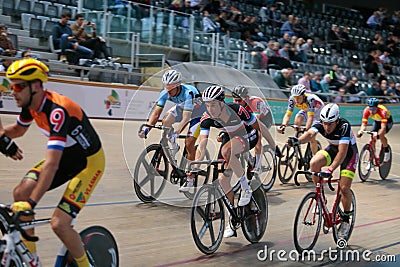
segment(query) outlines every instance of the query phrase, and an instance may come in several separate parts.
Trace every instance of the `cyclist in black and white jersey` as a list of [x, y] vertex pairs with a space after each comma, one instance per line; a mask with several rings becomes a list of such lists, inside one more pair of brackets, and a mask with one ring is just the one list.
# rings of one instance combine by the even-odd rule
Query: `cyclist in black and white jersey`
[[[213, 85], [206, 88], [201, 97], [206, 104], [207, 110], [201, 119], [200, 126], [199, 146], [196, 151], [195, 160], [202, 160], [205, 156], [209, 133], [212, 127], [219, 129], [227, 134], [222, 135], [221, 146], [219, 152], [219, 158], [226, 161], [225, 172], [219, 175], [219, 182], [232, 204], [234, 199], [234, 194], [230, 183], [232, 172], [240, 179], [241, 190], [241, 194], [238, 206], [245, 206], [250, 202], [252, 191], [245, 176], [245, 172], [237, 156], [242, 153], [254, 148], [258, 140], [258, 129], [266, 139], [268, 128], [262, 123], [258, 123], [256, 117], [242, 106], [234, 103], [224, 103], [225, 95], [224, 90], [221, 86]], [[229, 223], [223, 236], [228, 237], [235, 235], [235, 230], [231, 228]], [[188, 176], [188, 181], [192, 180]]]
[[[340, 226], [338, 233], [339, 238], [346, 238], [350, 228], [349, 221], [351, 202], [351, 195], [350, 188], [353, 181], [358, 160], [358, 151], [356, 143], [356, 139], [349, 122], [345, 119], [340, 117], [339, 107], [335, 104], [327, 104], [321, 111], [320, 117], [321, 121], [316, 123], [304, 134], [299, 138], [289, 138], [288, 145], [292, 146], [308, 142], [319, 133], [326, 138], [329, 143], [327, 147], [317, 152], [310, 162], [310, 170], [316, 172], [320, 172], [322, 167], [329, 166], [325, 172], [332, 174], [336, 168], [340, 167], [340, 185], [343, 198], [342, 202], [344, 209], [344, 213], [343, 222]], [[318, 178], [313, 176], [314, 183], [318, 183]]]
[[[288, 106], [281, 125], [278, 129], [278, 132], [283, 133], [284, 129], [289, 123], [293, 112], [295, 107], [299, 108], [300, 110], [296, 115], [294, 122], [294, 125], [301, 126], [305, 120], [306, 122], [306, 130], [310, 129], [314, 122], [318, 122], [320, 118], [320, 110], [324, 107], [324, 103], [317, 95], [313, 94], [306, 93], [306, 88], [303, 84], [294, 85], [291, 91], [291, 95], [288, 101]], [[310, 140], [311, 150], [314, 156], [318, 149], [318, 145], [315, 137]]]

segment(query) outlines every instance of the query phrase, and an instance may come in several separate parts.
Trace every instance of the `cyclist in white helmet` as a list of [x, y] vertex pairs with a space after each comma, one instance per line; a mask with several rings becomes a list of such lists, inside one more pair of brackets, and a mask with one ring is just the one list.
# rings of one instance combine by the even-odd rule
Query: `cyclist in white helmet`
[[[180, 134], [184, 129], [189, 121], [190, 122], [189, 127], [188, 136], [185, 140], [185, 145], [188, 153], [186, 157], [190, 160], [194, 160], [195, 151], [194, 146], [199, 133], [200, 118], [205, 111], [205, 105], [201, 101], [201, 93], [193, 86], [182, 83], [182, 76], [180, 72], [171, 69], [165, 72], [162, 78], [162, 81], [164, 89], [160, 93], [156, 107], [149, 117], [147, 124], [155, 125], [161, 114], [167, 101], [170, 101], [176, 104], [167, 112], [162, 121], [162, 126], [171, 127], [176, 122], [180, 122], [175, 128], [175, 132], [169, 137], [175, 143], [176, 136]], [[150, 130], [150, 128], [145, 128], [144, 130], [138, 133], [139, 137], [145, 138]]]
[[[354, 135], [349, 122], [345, 119], [340, 117], [340, 111], [338, 105], [330, 103], [325, 106], [321, 111], [320, 117], [320, 121], [316, 123], [305, 133], [298, 139], [291, 136], [287, 143], [291, 146], [307, 143], [319, 133], [328, 140], [329, 145], [316, 153], [310, 162], [310, 170], [316, 172], [320, 172], [323, 166], [329, 166], [325, 172], [329, 175], [333, 173], [336, 168], [340, 167], [340, 185], [343, 198], [342, 202], [344, 210], [343, 221], [339, 228], [338, 234], [339, 238], [347, 238], [350, 227], [349, 222], [349, 217], [351, 213], [351, 194], [350, 190], [358, 161], [358, 151], [356, 143], [356, 139]], [[318, 178], [314, 176], [313, 178], [315, 185], [318, 181]]]
[[[324, 107], [324, 103], [318, 96], [314, 94], [306, 93], [306, 86], [299, 84], [292, 87], [291, 91], [291, 95], [288, 101], [288, 106], [281, 125], [278, 129], [278, 132], [283, 133], [286, 126], [289, 124], [294, 108], [295, 106], [301, 110], [296, 114], [294, 121], [294, 125], [301, 126], [305, 120], [306, 122], [306, 130], [310, 129], [313, 123], [318, 122], [320, 118], [320, 110]], [[317, 142], [315, 138], [310, 141], [311, 150], [314, 155], [318, 150], [318, 146]]]

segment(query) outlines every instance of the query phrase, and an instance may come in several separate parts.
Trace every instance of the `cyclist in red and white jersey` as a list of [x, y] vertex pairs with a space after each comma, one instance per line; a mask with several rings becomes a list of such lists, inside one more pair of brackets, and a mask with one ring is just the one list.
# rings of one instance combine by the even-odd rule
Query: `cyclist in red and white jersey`
[[365, 131], [366, 127], [367, 127], [368, 119], [371, 118], [374, 120], [372, 128], [372, 131], [377, 132], [382, 144], [384, 151], [384, 162], [388, 162], [390, 159], [390, 153], [388, 145], [388, 141], [385, 135], [389, 132], [393, 125], [393, 117], [387, 107], [383, 105], [379, 104], [379, 100], [376, 98], [370, 98], [368, 101], [368, 106], [363, 110], [362, 124], [360, 130], [357, 134], [358, 139], [362, 136], [362, 131]]
[[[306, 130], [310, 129], [314, 122], [319, 122], [320, 118], [320, 110], [324, 107], [324, 103], [317, 95], [313, 94], [306, 93], [306, 86], [299, 84], [294, 86], [291, 90], [291, 95], [288, 101], [288, 106], [281, 125], [278, 129], [278, 132], [283, 133], [285, 128], [289, 123], [290, 119], [295, 107], [299, 108], [300, 110], [296, 115], [294, 122], [294, 125], [301, 126], [305, 120], [306, 122]], [[311, 150], [314, 156], [318, 150], [318, 146], [315, 135], [310, 141]]]

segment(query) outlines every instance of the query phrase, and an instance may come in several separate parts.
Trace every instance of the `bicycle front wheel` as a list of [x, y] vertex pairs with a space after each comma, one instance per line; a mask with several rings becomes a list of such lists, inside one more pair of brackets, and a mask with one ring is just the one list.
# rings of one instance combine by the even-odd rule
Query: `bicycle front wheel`
[[365, 144], [361, 150], [359, 158], [358, 166], [358, 170], [359, 176], [361, 181], [364, 182], [367, 180], [370, 175], [373, 165], [373, 154], [371, 153], [371, 149], [369, 144]]
[[390, 157], [390, 160], [386, 162], [382, 161], [384, 160], [384, 153], [385, 153], [382, 148], [381, 150], [380, 157], [380, 163], [381, 161], [379, 168], [379, 173], [382, 180], [385, 180], [390, 172], [392, 160], [392, 151], [390, 145], [388, 145]]
[[296, 169], [298, 160], [295, 149], [294, 147], [290, 147], [285, 144], [282, 149], [282, 151], [283, 157], [278, 159], [278, 174], [280, 181], [284, 184], [288, 183], [293, 176]]
[[266, 194], [264, 192], [261, 188], [257, 188], [252, 194], [251, 202], [243, 208], [243, 220], [241, 225], [243, 233], [245, 237], [249, 242], [254, 243], [258, 242], [263, 236], [265, 232], [267, 226], [268, 214], [268, 206]]
[[274, 149], [270, 146], [269, 145], [265, 145], [264, 147], [263, 145], [263, 154], [261, 155], [260, 164], [260, 171], [258, 175], [260, 180], [262, 181], [262, 186], [265, 192], [268, 192], [272, 187], [275, 181], [276, 177], [277, 169], [276, 171], [277, 163]]
[[[342, 219], [344, 216], [344, 209], [341, 200], [343, 196], [339, 195], [337, 202], [338, 203], [335, 209], [334, 216], [337, 223], [333, 226], [333, 235], [335, 243], [338, 243], [339, 238], [338, 236], [338, 232], [340, 225], [343, 220]], [[344, 240], [348, 241], [352, 233], [354, 227], [356, 216], [356, 201], [354, 193], [351, 189], [350, 191], [351, 193], [351, 199], [350, 216], [349, 220], [350, 228], [347, 236]]]
[[[80, 233], [81, 238], [90, 263], [92, 266], [99, 267], [119, 267], [119, 254], [117, 245], [115, 240], [113, 236], [110, 231], [105, 228], [101, 226], [92, 226], [87, 228]], [[64, 257], [64, 260], [61, 266], [72, 267], [77, 266], [74, 260], [68, 251], [67, 252]]]
[[140, 155], [135, 167], [134, 174], [134, 187], [136, 194], [140, 200], [146, 203], [151, 202], [155, 200], [159, 197], [163, 190], [165, 186], [167, 180], [169, 169], [169, 165], [168, 160], [162, 149], [161, 144], [152, 144], [145, 149]]
[[191, 213], [191, 230], [194, 241], [198, 249], [205, 254], [211, 254], [215, 252], [221, 244], [223, 236], [225, 222], [224, 215], [224, 205], [221, 199], [218, 199], [217, 193], [215, 187], [209, 184], [205, 184], [197, 192], [194, 198]]
[[321, 229], [322, 213], [321, 204], [317, 199], [316, 192], [310, 192], [303, 198], [297, 210], [294, 223], [294, 229], [293, 233], [294, 243], [297, 251], [300, 253], [305, 250], [311, 250], [314, 246], [318, 238]]

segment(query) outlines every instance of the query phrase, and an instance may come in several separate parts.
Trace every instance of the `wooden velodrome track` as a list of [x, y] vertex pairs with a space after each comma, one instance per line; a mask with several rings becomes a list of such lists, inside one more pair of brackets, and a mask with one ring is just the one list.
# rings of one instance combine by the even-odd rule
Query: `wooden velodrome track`
[[[326, 257], [317, 262], [303, 261], [279, 261], [275, 254], [272, 262], [268, 259], [264, 261], [257, 260], [257, 252], [267, 246], [269, 250], [285, 250], [287, 254], [294, 249], [292, 234], [294, 215], [301, 198], [312, 188], [306, 184], [298, 188], [292, 184], [283, 185], [277, 180], [271, 192], [267, 193], [269, 204], [269, 218], [266, 233], [259, 244], [249, 244], [239, 230], [237, 238], [224, 239], [220, 247], [214, 255], [206, 256], [197, 250], [192, 238], [190, 228], [190, 201], [177, 192], [177, 185], [168, 185], [160, 201], [152, 204], [142, 204], [137, 198], [133, 190], [132, 179], [127, 165], [132, 168], [137, 157], [144, 147], [143, 141], [135, 135], [140, 122], [129, 122], [104, 120], [91, 120], [101, 136], [106, 154], [107, 165], [105, 174], [94, 192], [92, 197], [78, 218], [76, 229], [81, 230], [90, 225], [103, 225], [113, 232], [119, 246], [120, 266], [243, 266], [248, 265], [267, 266], [320, 266], [331, 265], [364, 266], [366, 262], [331, 261]], [[393, 163], [391, 172], [387, 180], [381, 181], [378, 172], [373, 172], [368, 182], [361, 184], [357, 174], [352, 187], [356, 195], [357, 203], [357, 211], [356, 226], [349, 242], [350, 248], [358, 251], [371, 250], [371, 260], [377, 255], [390, 254], [397, 255], [397, 266], [400, 266], [400, 215], [399, 211], [400, 199], [400, 147], [400, 127], [396, 124], [388, 136], [393, 150]], [[36, 162], [43, 158], [46, 139], [39, 131], [36, 126], [32, 126], [27, 135], [17, 140], [18, 144], [24, 151], [24, 160], [18, 163], [4, 157], [0, 162], [1, 176], [0, 203], [12, 203], [12, 190], [27, 170]], [[59, 242], [48, 226], [42, 226], [36, 231], [40, 238], [38, 250], [43, 266], [53, 266]], [[50, 216], [65, 187], [64, 186], [46, 194], [37, 207], [37, 218]], [[314, 249], [318, 252], [329, 247], [336, 248], [331, 232], [326, 235], [322, 233]], [[4, 125], [15, 121], [16, 115], [0, 115]], [[280, 146], [289, 134], [289, 129], [286, 135], [276, 135], [277, 141]], [[369, 139], [365, 135], [358, 143], [359, 149]], [[149, 141], [157, 141], [158, 134], [152, 133], [155, 137]]]

